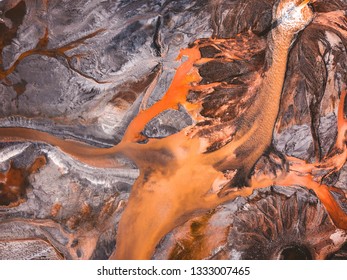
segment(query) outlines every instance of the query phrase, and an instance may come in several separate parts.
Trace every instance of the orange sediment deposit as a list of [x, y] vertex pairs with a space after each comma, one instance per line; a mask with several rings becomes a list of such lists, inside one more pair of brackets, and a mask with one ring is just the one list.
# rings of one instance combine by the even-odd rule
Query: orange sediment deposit
[[62, 208], [62, 204], [60, 203], [56, 203], [52, 206], [51, 213], [52, 217], [56, 217]]
[[11, 162], [9, 170], [4, 173], [0, 173], [0, 206], [13, 207], [17, 206], [24, 201], [26, 193], [26, 189], [29, 184], [28, 177], [32, 174], [36, 173], [40, 168], [46, 164], [46, 160], [44, 156], [39, 156], [33, 163], [29, 168], [15, 168]]

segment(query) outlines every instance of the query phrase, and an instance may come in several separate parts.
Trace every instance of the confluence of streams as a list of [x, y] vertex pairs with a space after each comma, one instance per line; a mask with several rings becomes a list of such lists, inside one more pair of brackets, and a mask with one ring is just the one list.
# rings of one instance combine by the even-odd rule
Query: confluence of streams
[[[43, 142], [56, 146], [81, 162], [98, 167], [122, 167], [115, 159], [116, 155], [126, 156], [134, 161], [140, 170], [140, 175], [132, 188], [129, 200], [119, 223], [116, 241], [116, 249], [110, 259], [150, 259], [158, 243], [167, 233], [193, 216], [239, 196], [248, 196], [256, 189], [273, 185], [290, 186], [299, 185], [313, 190], [322, 202], [336, 226], [342, 229], [347, 229], [347, 216], [333, 197], [330, 191], [332, 188], [319, 183], [321, 178], [316, 178], [317, 170], [338, 170], [345, 164], [347, 157], [346, 139], [347, 121], [344, 116], [343, 106], [346, 95], [345, 91], [341, 96], [338, 117], [338, 135], [333, 152], [319, 163], [309, 164], [295, 158], [287, 157], [290, 168], [275, 178], [264, 175], [250, 178], [249, 186], [232, 191], [225, 188], [229, 181], [225, 178], [223, 170], [243, 170], [247, 176], [271, 143], [273, 131], [279, 109], [282, 90], [286, 71], [288, 54], [296, 33], [303, 29], [313, 19], [313, 13], [307, 5], [309, 1], [281, 0], [274, 12], [274, 18], [279, 24], [268, 34], [273, 45], [270, 49], [271, 64], [265, 74], [255, 100], [245, 116], [242, 124], [232, 141], [220, 149], [210, 153], [204, 153], [204, 143], [199, 137], [189, 136], [189, 127], [164, 139], [150, 139], [144, 144], [137, 143], [143, 139], [141, 132], [149, 121], [167, 109], [177, 109], [181, 104], [194, 119], [198, 118], [201, 104], [192, 104], [187, 101], [188, 92], [198, 87], [212, 88], [216, 84], [199, 85], [201, 78], [195, 66], [207, 62], [202, 57], [199, 49], [204, 43], [198, 40], [192, 47], [182, 50], [179, 56], [187, 58], [178, 69], [170, 87], [163, 98], [148, 109], [140, 111], [129, 126], [121, 142], [112, 148], [97, 148], [81, 143], [60, 139], [47, 133], [24, 128], [0, 128], [0, 140], [5, 141], [30, 141]], [[45, 55], [57, 55], [64, 56], [64, 50], [42, 51], [38, 47], [34, 53]], [[252, 151], [241, 153], [243, 157], [236, 157], [236, 151]], [[16, 64], [27, 56], [23, 55]], [[223, 191], [212, 191], [216, 188]], [[13, 71], [13, 67], [6, 72]], [[2, 76], [8, 74], [3, 71]]]

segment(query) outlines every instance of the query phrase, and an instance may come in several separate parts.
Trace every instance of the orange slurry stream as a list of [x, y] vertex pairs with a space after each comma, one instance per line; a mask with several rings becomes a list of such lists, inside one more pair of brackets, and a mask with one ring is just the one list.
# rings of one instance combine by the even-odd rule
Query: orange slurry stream
[[289, 186], [293, 186], [297, 185], [305, 187], [314, 191], [326, 209], [330, 217], [336, 226], [341, 229], [347, 230], [347, 215], [332, 195], [331, 191], [343, 191], [332, 187], [330, 187], [321, 183], [323, 177], [340, 170], [346, 162], [347, 158], [346, 136], [347, 128], [347, 119], [345, 118], [344, 107], [346, 96], [346, 89], [341, 94], [338, 110], [338, 133], [335, 145], [332, 151], [332, 153], [325, 157], [321, 162], [309, 164], [302, 160], [291, 157], [287, 157], [290, 167], [289, 172], [271, 181], [270, 179], [264, 178], [261, 180], [254, 180], [251, 185], [262, 185], [263, 187], [271, 185]]
[[[126, 208], [122, 216], [118, 227], [117, 240], [117, 246], [116, 250], [111, 257], [111, 259], [147, 259], [151, 258], [154, 249], [163, 236], [176, 227], [195, 215], [217, 206], [222, 203], [241, 195], [246, 196], [252, 193], [253, 190], [249, 188], [244, 188], [221, 198], [214, 192], [210, 190], [216, 181], [223, 182], [225, 179], [222, 174], [210, 165], [204, 165], [200, 160], [200, 156], [192, 144], [192, 148], [187, 148], [179, 154], [177, 150], [175, 155], [182, 157], [180, 158], [167, 159], [166, 161], [159, 163], [154, 159], [150, 165], [147, 158], [147, 167], [140, 168], [141, 174], [134, 185]], [[193, 141], [191, 144], [198, 143]]]
[[336, 141], [331, 153], [324, 158], [321, 162], [309, 164], [302, 160], [296, 159], [298, 158], [287, 157], [290, 167], [290, 172], [285, 177], [276, 179], [273, 184], [288, 186], [299, 185], [313, 190], [325, 207], [330, 217], [336, 226], [341, 229], [347, 230], [347, 215], [334, 198], [331, 192], [334, 188], [321, 183], [323, 177], [340, 170], [346, 162], [347, 158], [346, 134], [347, 130], [347, 119], [345, 118], [344, 105], [346, 97], [346, 90], [343, 90], [340, 97], [338, 112], [338, 133]]
[[85, 36], [69, 43], [63, 46], [57, 48], [49, 49], [47, 47], [49, 40], [48, 34], [48, 30], [46, 27], [45, 33], [42, 38], [39, 39], [37, 46], [33, 49], [23, 52], [19, 56], [12, 64], [8, 69], [2, 69], [0, 66], [0, 80], [5, 79], [9, 75], [15, 71], [20, 62], [24, 60], [24, 59], [33, 55], [39, 55], [56, 58], [60, 57], [64, 58], [67, 62], [70, 68], [80, 75], [97, 83], [101, 84], [108, 83], [107, 81], [99, 81], [92, 77], [82, 72], [74, 67], [71, 62], [73, 57], [69, 56], [65, 53], [77, 47], [82, 44], [84, 44], [87, 40], [92, 38], [105, 31], [105, 29], [100, 29]]
[[117, 154], [122, 147], [118, 146], [111, 148], [99, 148], [88, 145], [80, 142], [69, 140], [61, 139], [52, 135], [48, 133], [27, 128], [0, 128], [0, 140], [3, 142], [11, 142], [24, 141], [39, 142], [49, 144], [53, 146], [57, 147], [64, 152], [70, 155], [74, 158], [88, 165], [96, 167], [106, 168], [110, 167], [114, 168], [123, 166], [114, 159], [114, 155]]
[[299, 175], [294, 173], [290, 173], [283, 179], [278, 181], [279, 185], [287, 186], [291, 186], [296, 185], [303, 186], [314, 191], [322, 203], [325, 207], [330, 217], [336, 226], [341, 229], [347, 230], [347, 215], [339, 205], [333, 196], [331, 192], [334, 188], [328, 186], [323, 184], [321, 184], [315, 181], [312, 175]]
[[176, 74], [173, 79], [172, 83], [164, 97], [149, 108], [140, 112], [134, 119], [129, 126], [124, 136], [123, 141], [126, 142], [136, 142], [144, 138], [140, 134], [148, 122], [163, 111], [169, 109], [177, 109], [179, 104], [182, 104], [186, 102], [186, 97], [193, 83], [197, 83], [200, 81], [201, 77], [193, 67], [196, 62], [201, 58], [200, 52], [197, 46], [182, 50], [177, 59], [182, 59], [184, 55], [188, 59], [178, 68]]
[[314, 178], [311, 174], [302, 174], [295, 172], [290, 172], [278, 177], [279, 178], [272, 179], [264, 175], [261, 179], [256, 177], [252, 178], [250, 189], [255, 189], [268, 187], [274, 185], [285, 187], [301, 186], [314, 191], [319, 199], [322, 203], [326, 209], [330, 217], [336, 226], [341, 229], [347, 230], [347, 215], [339, 205], [334, 198], [331, 192], [332, 188], [326, 185], [316, 182]]

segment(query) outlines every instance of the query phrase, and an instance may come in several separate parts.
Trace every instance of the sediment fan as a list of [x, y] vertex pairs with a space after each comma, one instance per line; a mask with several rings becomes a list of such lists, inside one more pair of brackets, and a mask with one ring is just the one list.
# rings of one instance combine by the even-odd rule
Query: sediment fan
[[76, 1], [68, 4], [43, 1], [38, 8], [29, 1], [3, 1], [2, 8], [0, 47], [2, 52], [0, 73], [2, 98], [0, 138], [2, 142], [0, 184], [0, 234], [1, 258], [134, 259], [216, 259], [337, 258], [344, 255], [347, 225], [346, 208], [346, 115], [345, 111], [346, 81], [346, 4], [342, 1], [205, 1], [140, 1], [104, 3]]

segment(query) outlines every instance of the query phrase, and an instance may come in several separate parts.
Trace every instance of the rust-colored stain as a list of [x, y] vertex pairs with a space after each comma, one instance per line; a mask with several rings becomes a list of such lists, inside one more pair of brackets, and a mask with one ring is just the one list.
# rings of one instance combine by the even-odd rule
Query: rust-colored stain
[[217, 248], [222, 245], [226, 234], [225, 230], [221, 230], [220, 232], [211, 231], [209, 228], [209, 223], [211, 218], [214, 214], [214, 211], [209, 211], [209, 212], [198, 218], [193, 219], [188, 225], [185, 225], [185, 229], [178, 237], [178, 242], [174, 244], [174, 245], [169, 254], [168, 259], [189, 260], [195, 259], [197, 260], [201, 259], [205, 259], [209, 256], [209, 252], [213, 251], [213, 248]]
[[60, 203], [55, 203], [52, 207], [51, 211], [51, 215], [54, 217], [56, 217], [59, 213], [62, 208], [62, 204]]
[[[9, 75], [15, 71], [20, 62], [24, 60], [24, 59], [33, 55], [39, 55], [57, 58], [59, 57], [65, 59], [70, 68], [77, 73], [85, 78], [90, 79], [98, 83], [107, 83], [107, 81], [99, 81], [75, 68], [72, 63], [73, 59], [79, 60], [84, 54], [77, 54], [70, 56], [66, 54], [69, 51], [84, 43], [89, 39], [94, 37], [100, 33], [105, 31], [105, 29], [100, 29], [85, 36], [60, 47], [51, 49], [47, 47], [49, 42], [49, 31], [46, 27], [44, 34], [39, 40], [35, 48], [21, 53], [12, 65], [6, 69], [4, 67], [0, 57], [0, 80], [6, 79]], [[11, 29], [8, 29], [5, 24], [0, 22], [0, 32], [0, 52], [6, 45], [10, 44], [12, 39], [16, 36], [17, 30], [22, 21], [25, 14], [26, 8], [25, 2], [21, 1], [16, 7], [8, 11], [15, 18], [11, 18], [8, 14], [4, 16], [10, 17], [12, 21], [16, 23]], [[14, 85], [16, 91], [20, 94], [22, 90], [23, 85], [25, 86], [22, 81], [21, 85]]]
[[[5, 12], [4, 16], [12, 21], [13, 25], [10, 27], [6, 26], [6, 24], [2, 22], [0, 22], [0, 48], [1, 54], [3, 49], [3, 48], [11, 43], [12, 39], [16, 38], [18, 28], [22, 24], [26, 11], [26, 5], [24, 1], [20, 1], [16, 6], [6, 12]], [[3, 73], [2, 74], [3, 67], [2, 56], [0, 56], [0, 77], [2, 80], [3, 76], [2, 77]]]
[[26, 190], [29, 184], [28, 177], [32, 174], [36, 173], [42, 167], [46, 164], [46, 160], [44, 156], [39, 156], [29, 168], [16, 168], [11, 162], [10, 168], [4, 173], [0, 173], [0, 206], [14, 207], [18, 205], [25, 200]]

